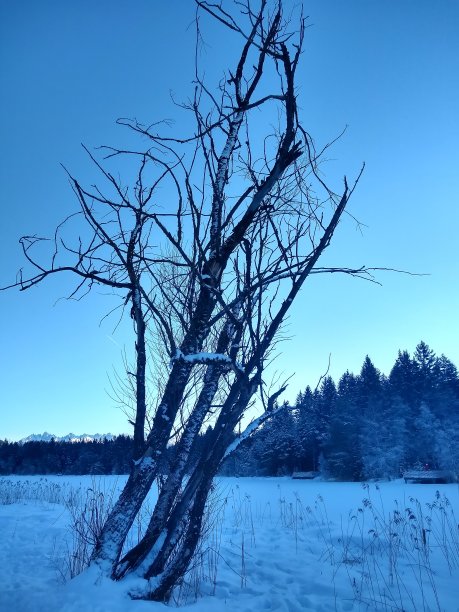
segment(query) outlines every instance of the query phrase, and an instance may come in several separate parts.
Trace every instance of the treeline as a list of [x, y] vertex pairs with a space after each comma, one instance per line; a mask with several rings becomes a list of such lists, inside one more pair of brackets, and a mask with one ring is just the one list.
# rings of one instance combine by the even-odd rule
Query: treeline
[[[132, 463], [133, 443], [133, 437], [121, 435], [111, 439], [75, 442], [59, 441], [31, 441], [23, 443], [17, 442], [0, 441], [0, 475], [8, 475], [12, 474], [23, 475], [48, 475], [52, 474], [75, 475], [91, 474], [95, 475], [128, 474]], [[191, 464], [194, 464], [203, 445], [207, 444], [209, 431], [197, 438], [191, 450], [192, 457]], [[170, 446], [164, 456], [159, 470], [161, 474], [167, 474], [174, 452], [174, 446]]]
[[319, 388], [313, 392], [308, 386], [298, 397], [294, 405], [284, 404], [284, 409], [249, 440], [243, 444], [224, 466], [224, 473], [239, 475], [271, 475], [290, 474], [295, 470], [320, 471], [323, 476], [343, 480], [361, 480], [375, 478], [398, 478], [406, 468], [459, 470], [459, 383], [458, 372], [454, 364], [444, 356], [438, 356], [422, 341], [412, 356], [406, 351], [399, 351], [396, 361], [388, 377], [381, 374], [368, 356], [365, 360], [359, 375], [346, 372], [337, 384], [329, 377], [324, 378]]
[[0, 474], [10, 474], [29, 475], [38, 474], [42, 475], [55, 474], [75, 475], [90, 474], [125, 474], [129, 472], [132, 453], [132, 437], [121, 435], [111, 440], [91, 441], [86, 442], [40, 441], [32, 441], [24, 443], [0, 441]]
[[[407, 468], [452, 470], [459, 474], [459, 376], [455, 365], [445, 356], [438, 356], [422, 341], [412, 356], [406, 351], [400, 351], [388, 377], [382, 375], [369, 358], [365, 359], [359, 375], [346, 372], [336, 385], [331, 377], [325, 377], [319, 388], [313, 391], [308, 387], [299, 395], [294, 405], [284, 404], [281, 410], [227, 459], [221, 470], [224, 475], [254, 476], [287, 475], [295, 471], [318, 471], [325, 477], [343, 480], [362, 480], [375, 478], [398, 478]], [[0, 441], [0, 474], [121, 474], [129, 472], [132, 453], [132, 438], [124, 435], [111, 440], [88, 442], [28, 442], [24, 444]], [[197, 439], [192, 452], [198, 456], [200, 447], [207, 444], [209, 431]], [[174, 451], [173, 446], [168, 449], [161, 472], [166, 474]]]

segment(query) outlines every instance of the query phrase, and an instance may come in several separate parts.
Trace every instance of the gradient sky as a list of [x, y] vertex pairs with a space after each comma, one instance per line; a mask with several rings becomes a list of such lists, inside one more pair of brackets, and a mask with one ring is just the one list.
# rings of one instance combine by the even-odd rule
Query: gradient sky
[[[366, 353], [387, 374], [400, 348], [412, 351], [421, 339], [459, 365], [458, 319], [459, 305], [459, 3], [454, 0], [347, 0], [306, 0], [305, 11], [310, 16], [302, 67], [297, 79], [305, 125], [318, 144], [327, 143], [348, 124], [346, 135], [335, 145], [324, 170], [338, 190], [344, 174], [353, 178], [364, 160], [367, 168], [348, 210], [366, 226], [362, 234], [349, 218], [340, 226], [326, 259], [331, 265], [392, 267], [427, 274], [419, 277], [384, 272], [377, 276], [382, 286], [338, 275], [314, 277], [306, 286], [288, 323], [290, 339], [275, 367], [286, 375], [296, 372], [286, 397], [291, 399], [308, 384], [314, 387], [331, 357], [330, 374], [336, 379], [347, 369], [358, 373]], [[147, 123], [175, 116], [168, 92], [183, 100], [192, 90], [194, 38], [192, 1], [109, 0], [3, 0], [0, 4], [0, 144], [1, 150], [0, 285], [10, 284], [23, 261], [17, 240], [23, 234], [50, 235], [58, 222], [77, 206], [59, 162], [64, 163], [83, 182], [93, 174], [79, 143], [124, 145], [130, 135], [114, 124], [117, 117], [136, 117]], [[71, 288], [71, 279], [61, 276], [27, 292], [9, 291], [0, 294], [0, 438], [16, 439], [46, 430], [60, 436], [67, 433], [130, 432], [125, 417], [108, 396], [109, 376], [120, 367], [122, 347], [131, 345], [129, 322], [114, 331], [116, 319], [98, 322], [114, 303], [101, 289], [80, 302], [58, 301]], [[235, 63], [239, 40], [205, 19], [206, 68], [210, 81]]]

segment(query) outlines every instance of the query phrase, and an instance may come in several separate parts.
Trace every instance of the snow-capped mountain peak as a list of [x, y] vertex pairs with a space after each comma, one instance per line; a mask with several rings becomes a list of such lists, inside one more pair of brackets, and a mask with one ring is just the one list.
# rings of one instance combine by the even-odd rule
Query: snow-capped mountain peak
[[70, 433], [64, 436], [58, 436], [45, 432], [42, 434], [32, 434], [18, 441], [22, 444], [27, 442], [38, 441], [49, 442], [54, 439], [57, 442], [88, 442], [96, 440], [111, 440], [115, 437], [112, 433], [102, 434], [97, 433], [95, 434], [86, 434], [86, 433], [78, 435], [73, 433]]

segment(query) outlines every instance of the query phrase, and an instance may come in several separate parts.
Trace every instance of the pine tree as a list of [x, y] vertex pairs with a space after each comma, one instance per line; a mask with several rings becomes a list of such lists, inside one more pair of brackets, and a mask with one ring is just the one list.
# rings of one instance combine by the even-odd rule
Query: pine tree
[[296, 453], [296, 469], [306, 471], [317, 470], [319, 452], [318, 447], [318, 442], [316, 433], [319, 428], [317, 421], [318, 414], [315, 397], [309, 386], [303, 392], [299, 394], [295, 407], [296, 429], [295, 447]]
[[361, 472], [361, 466], [359, 448], [359, 416], [357, 404], [357, 392], [358, 382], [354, 375], [347, 372], [341, 378], [338, 385], [338, 395], [334, 412], [331, 417], [327, 442], [324, 451], [324, 455], [326, 459], [328, 472], [331, 477], [341, 480], [357, 480]]
[[367, 354], [358, 379], [358, 388], [357, 403], [361, 412], [360, 441], [360, 447], [362, 467], [362, 476], [367, 479], [385, 477], [384, 454], [386, 448], [387, 434], [385, 418], [387, 407], [384, 402], [384, 395], [382, 381], [380, 373]]
[[314, 470], [319, 470], [319, 457], [325, 454], [330, 434], [330, 424], [336, 409], [336, 404], [338, 396], [335, 383], [331, 377], [328, 376], [323, 379], [319, 390], [315, 392], [313, 396], [315, 417], [314, 420]]
[[283, 409], [279, 413], [263, 426], [263, 427], [254, 437], [252, 449], [259, 462], [260, 468], [262, 475], [280, 475], [291, 474], [294, 468], [295, 424], [291, 408], [288, 403], [283, 403]]
[[437, 418], [446, 423], [457, 414], [457, 407], [459, 399], [459, 378], [456, 366], [442, 354], [436, 361], [434, 369], [435, 375], [435, 391], [432, 395], [431, 402], [432, 409]]
[[437, 360], [434, 351], [433, 352], [423, 340], [416, 346], [414, 357], [414, 361], [417, 367], [417, 372], [418, 384], [421, 395], [421, 401], [430, 402], [434, 393], [436, 385], [435, 375], [436, 373], [436, 364]]
[[459, 376], [457, 368], [443, 353], [441, 356], [436, 359], [435, 368], [438, 386], [439, 385], [450, 388], [459, 395]]
[[397, 358], [389, 376], [389, 381], [392, 395], [398, 396], [405, 406], [410, 408], [416, 406], [419, 402], [419, 391], [417, 383], [417, 378], [418, 374], [417, 365], [411, 358], [408, 352], [399, 350]]

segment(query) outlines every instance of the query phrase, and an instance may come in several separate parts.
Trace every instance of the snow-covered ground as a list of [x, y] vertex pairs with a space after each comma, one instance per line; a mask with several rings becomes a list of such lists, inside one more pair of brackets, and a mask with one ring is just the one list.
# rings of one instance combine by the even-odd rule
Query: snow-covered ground
[[[368, 610], [459, 611], [459, 485], [411, 485], [398, 481], [368, 485], [294, 480], [287, 478], [220, 478], [214, 490], [206, 539], [192, 571], [176, 597], [188, 612], [252, 611], [347, 611]], [[64, 584], [61, 575], [66, 572], [71, 535], [69, 531], [70, 513], [59, 501], [73, 491], [75, 498], [83, 499], [87, 488], [103, 488], [105, 500], [113, 488], [119, 490], [126, 477], [100, 477], [96, 483], [89, 477], [56, 477], [41, 480], [37, 477], [12, 477], [0, 479], [0, 610], [20, 612], [138, 612], [164, 609], [164, 605], [128, 599], [126, 585], [100, 579], [94, 571], [87, 572]]]

